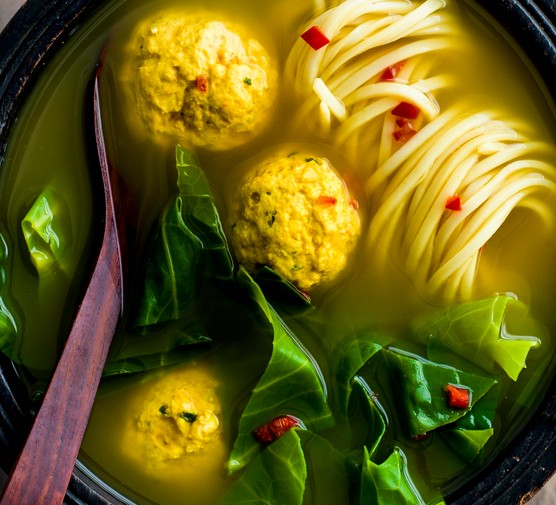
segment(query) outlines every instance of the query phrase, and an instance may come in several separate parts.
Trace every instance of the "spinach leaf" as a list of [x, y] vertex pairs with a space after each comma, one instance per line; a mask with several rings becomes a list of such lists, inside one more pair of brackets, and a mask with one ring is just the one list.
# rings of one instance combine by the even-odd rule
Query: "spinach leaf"
[[62, 195], [47, 186], [37, 198], [21, 222], [21, 226], [24, 238], [27, 245], [32, 263], [39, 274], [55, 267], [65, 269], [62, 261], [65, 252], [72, 243], [71, 227], [67, 222], [71, 216]]
[[292, 429], [261, 451], [246, 468], [244, 472], [232, 486], [221, 501], [221, 505], [261, 504], [276, 505], [280, 504], [295, 505], [302, 505], [307, 474], [306, 463], [299, 436], [296, 430]]
[[426, 505], [412, 481], [407, 470], [407, 461], [401, 449], [396, 446], [390, 456], [382, 464], [377, 464], [372, 461], [366, 448], [364, 448], [364, 458], [361, 476], [361, 487], [359, 497], [359, 505]]
[[212, 277], [228, 280], [232, 278], [234, 267], [232, 257], [216, 206], [208, 183], [197, 159], [194, 154], [178, 145], [176, 151], [177, 186], [184, 203], [182, 212], [184, 221], [193, 232], [201, 241], [208, 257], [205, 268]]
[[334, 423], [327, 401], [326, 385], [316, 362], [301, 345], [281, 320], [275, 311], [267, 302], [259, 287], [244, 269], [240, 268], [237, 274], [237, 281], [249, 298], [254, 301], [261, 317], [265, 318], [273, 331], [273, 350], [266, 369], [254, 390], [241, 416], [239, 423], [239, 432], [234, 444], [227, 466], [228, 472], [232, 473], [244, 467], [260, 449], [260, 445], [253, 436], [253, 431], [280, 415], [293, 415], [302, 421], [305, 427], [315, 432], [329, 427]]
[[142, 282], [139, 289], [141, 294], [130, 318], [130, 328], [135, 329], [147, 327], [182, 318], [197, 294], [200, 275], [199, 266], [201, 262], [202, 243], [188, 228], [182, 218], [182, 197], [174, 196], [165, 207], [149, 238], [150, 249], [143, 271]]
[[0, 233], [0, 350], [10, 358], [15, 361], [19, 361], [16, 357], [16, 341], [18, 336], [19, 320], [13, 307], [13, 303], [9, 294], [8, 275], [7, 273], [8, 269], [9, 250], [8, 245], [2, 233]]
[[513, 380], [517, 380], [518, 375], [525, 366], [526, 358], [531, 348], [540, 346], [540, 339], [534, 336], [513, 336], [506, 333], [505, 321], [508, 309], [524, 310], [524, 304], [511, 296], [504, 294], [489, 298], [445, 308], [419, 318], [414, 322], [412, 330], [416, 339], [430, 348], [431, 352], [430, 359], [435, 359], [433, 352], [441, 345], [449, 349], [488, 372], [495, 373], [497, 363]]
[[[464, 416], [489, 389], [496, 384], [496, 380], [461, 371], [452, 367], [437, 364], [400, 350], [384, 349], [383, 353], [387, 367], [390, 373], [391, 388], [394, 395], [400, 416], [404, 420], [409, 437], [416, 437], [453, 422]], [[450, 384], [465, 387], [471, 391], [469, 408], [450, 408], [446, 398], [445, 387]]]

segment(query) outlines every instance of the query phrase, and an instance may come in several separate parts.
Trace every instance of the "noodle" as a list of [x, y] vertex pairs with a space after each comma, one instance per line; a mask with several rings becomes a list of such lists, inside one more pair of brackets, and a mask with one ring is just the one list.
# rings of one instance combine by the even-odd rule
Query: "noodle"
[[[425, 77], [412, 78], [411, 69], [419, 69], [419, 65], [409, 63], [406, 69], [395, 82], [380, 82], [380, 75], [388, 66], [446, 48], [454, 41], [443, 36], [446, 30], [442, 17], [432, 14], [445, 6], [444, 0], [427, 0], [416, 8], [407, 0], [347, 0], [314, 17], [306, 26], [318, 25], [331, 42], [319, 51], [307, 50], [307, 45], [301, 39], [295, 43], [286, 62], [286, 77], [292, 81], [295, 89], [304, 99], [298, 118], [300, 122], [312, 124], [323, 134], [329, 133], [334, 124], [330, 115], [331, 103], [343, 103], [346, 107], [346, 114], [337, 115], [333, 113], [339, 125], [362, 106], [371, 106], [370, 110], [359, 116], [369, 123], [385, 112], [373, 112], [372, 104], [382, 97], [390, 98], [394, 95], [416, 101], [415, 105], [422, 107], [430, 118], [438, 114], [437, 104], [428, 91], [427, 84], [418, 84]], [[348, 124], [348, 128], [339, 134], [344, 139], [350, 136], [353, 130]], [[318, 78], [317, 89], [327, 89], [326, 99], [315, 90], [315, 82]], [[438, 78], [434, 82], [434, 89], [444, 85], [443, 80]], [[404, 43], [405, 38], [411, 39]]]
[[[371, 245], [379, 241], [404, 258], [404, 269], [418, 284], [418, 288], [424, 296], [452, 301], [471, 298], [481, 249], [503, 224], [511, 212], [518, 207], [525, 207], [540, 215], [546, 222], [550, 222], [550, 211], [542, 201], [546, 193], [556, 193], [556, 183], [551, 179], [553, 168], [550, 164], [526, 156], [536, 154], [541, 155], [549, 149], [548, 145], [537, 142], [522, 143], [518, 134], [503, 123], [489, 118], [491, 114], [479, 114], [468, 117], [455, 116], [447, 111], [429, 125], [433, 134], [428, 136], [425, 142], [409, 142], [397, 152], [401, 162], [386, 171], [392, 175], [385, 188], [375, 193], [376, 184], [367, 186], [368, 198], [377, 198], [380, 203], [371, 223], [368, 240]], [[460, 195], [463, 209], [454, 211], [445, 208], [446, 200], [453, 195]], [[387, 161], [392, 165], [394, 156]], [[379, 166], [377, 173], [384, 173]], [[399, 155], [405, 147], [404, 156]]]
[[[524, 130], [519, 125], [515, 128], [495, 118], [496, 114], [473, 109], [473, 103], [460, 103], [443, 110], [434, 94], [453, 85], [451, 78], [435, 71], [434, 55], [449, 51], [452, 58], [462, 37], [453, 19], [443, 11], [445, 0], [427, 0], [418, 3], [407, 0], [345, 0], [324, 10], [320, 1], [315, 4], [316, 15], [304, 28], [317, 25], [331, 42], [314, 51], [301, 38], [294, 44], [286, 63], [286, 75], [302, 99], [297, 119], [313, 127], [316, 134], [332, 139], [357, 170], [363, 182], [371, 215], [367, 242], [369, 251], [382, 266], [390, 254], [397, 259], [422, 297], [451, 302], [472, 298], [482, 249], [486, 243], [500, 228], [516, 207], [526, 208], [550, 224], [551, 213], [544, 200], [548, 194], [555, 194], [554, 167], [540, 159], [555, 155], [549, 145], [531, 141], [518, 131]], [[396, 116], [391, 112], [402, 103], [417, 110], [417, 116]], [[461, 209], [445, 208], [450, 197], [460, 198]]]

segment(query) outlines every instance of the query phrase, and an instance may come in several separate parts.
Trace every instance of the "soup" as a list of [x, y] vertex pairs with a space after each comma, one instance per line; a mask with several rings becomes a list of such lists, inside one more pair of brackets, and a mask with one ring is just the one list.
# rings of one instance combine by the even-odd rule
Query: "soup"
[[[130, 274], [127, 310], [118, 329], [80, 455], [81, 463], [110, 486], [118, 499], [144, 503], [233, 503], [266, 497], [273, 503], [349, 503], [358, 495], [363, 502], [388, 487], [388, 471], [401, 480], [396, 492], [382, 502], [437, 503], [470, 480], [512, 440], [533, 414], [553, 375], [554, 217], [554, 107], [547, 94], [519, 53], [475, 6], [466, 2], [387, 2], [346, 2], [327, 6], [314, 2], [205, 2], [120, 2], [107, 3], [69, 42], [50, 63], [27, 100], [9, 141], [0, 179], [4, 283], [1, 287], [4, 334], [2, 350], [17, 362], [33, 396], [40, 397], [71, 319], [98, 236], [96, 187], [87, 112], [90, 102], [88, 87], [95, 63], [108, 36], [101, 86], [107, 146], [129, 200]], [[148, 132], [134, 100], [134, 66], [138, 26], [173, 12], [229, 22], [260, 43], [277, 69], [275, 102], [262, 122], [235, 144], [219, 138], [206, 146], [159, 132]], [[231, 242], [239, 189], [267, 159], [290, 159], [299, 152], [308, 164], [326, 158], [349, 190], [352, 210], [360, 217], [360, 237], [340, 273], [310, 289], [310, 300], [273, 271], [248, 272], [231, 259], [239, 244]], [[214, 391], [207, 410], [218, 417], [217, 438], [206, 423], [207, 449], [159, 458], [178, 435], [155, 433], [150, 427], [170, 416], [173, 383]], [[171, 251], [171, 242], [158, 239], [174, 226], [168, 204], [178, 193], [184, 216], [193, 212], [200, 196], [222, 228], [188, 230], [203, 242], [197, 271], [179, 263], [181, 256], [169, 253], [179, 271], [166, 278], [157, 269], [157, 250]], [[157, 303], [143, 305], [145, 288], [176, 303], [179, 316], [166, 317]], [[178, 425], [188, 430], [201, 424], [201, 413], [184, 410]], [[48, 243], [38, 214], [59, 237]], [[184, 182], [191, 173], [208, 182], [200, 187]], [[318, 205], [337, 205], [326, 193]], [[282, 475], [289, 484], [271, 486]], [[248, 87], [255, 83], [246, 75], [242, 84]]]

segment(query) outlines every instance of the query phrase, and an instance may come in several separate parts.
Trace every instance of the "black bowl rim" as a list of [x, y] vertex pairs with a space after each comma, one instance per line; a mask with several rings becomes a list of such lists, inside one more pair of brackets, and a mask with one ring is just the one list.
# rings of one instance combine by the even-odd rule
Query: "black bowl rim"
[[[47, 62], [57, 50], [93, 12], [109, 0], [28, 0], [0, 33], [0, 158], [0, 168], [4, 157], [9, 131], [26, 94]], [[494, 462], [485, 468], [463, 489], [447, 497], [446, 502], [455, 505], [506, 505], [510, 503], [522, 503], [533, 495], [556, 471], [556, 377], [537, 412], [518, 437], [498, 455]], [[556, 88], [550, 86], [556, 71], [556, 0], [476, 0], [515, 40], [535, 67], [555, 100]], [[11, 468], [23, 443], [34, 413], [34, 407], [14, 367], [5, 356], [0, 355], [0, 467], [7, 471]], [[118, 502], [114, 497], [108, 500], [100, 486], [77, 466], [71, 480], [65, 503], [74, 504], [104, 505]]]

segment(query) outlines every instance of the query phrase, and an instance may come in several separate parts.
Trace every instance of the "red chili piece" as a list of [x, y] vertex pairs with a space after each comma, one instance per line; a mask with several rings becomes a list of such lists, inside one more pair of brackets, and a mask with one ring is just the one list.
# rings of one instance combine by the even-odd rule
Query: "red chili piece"
[[268, 423], [260, 426], [253, 433], [255, 438], [261, 443], [268, 444], [281, 437], [281, 436], [292, 428], [297, 426], [301, 426], [300, 420], [294, 416], [290, 415], [284, 415], [277, 417]]
[[416, 119], [420, 113], [420, 109], [414, 105], [410, 103], [402, 101], [391, 111], [392, 115], [403, 118], [410, 119]]
[[467, 388], [450, 384], [447, 384], [444, 389], [446, 395], [447, 403], [450, 408], [459, 409], [467, 409], [470, 405], [470, 390]]
[[406, 63], [406, 59], [401, 61], [387, 67], [383, 72], [381, 76], [381, 81], [389, 81], [394, 80], [400, 71], [402, 70]]
[[334, 205], [337, 203], [337, 199], [335, 197], [324, 195], [322, 195], [317, 198], [317, 202], [318, 204], [329, 205]]
[[208, 88], [208, 80], [206, 76], [202, 74], [196, 77], [195, 82], [195, 86], [200, 92], [205, 93], [207, 92]]
[[311, 302], [311, 298], [309, 294], [307, 292], [300, 290], [296, 288], [298, 292], [306, 301], [310, 303]]
[[455, 195], [454, 196], [450, 196], [446, 201], [445, 206], [446, 209], [454, 211], [460, 211], [462, 210], [461, 199], [459, 196]]
[[396, 121], [396, 127], [393, 132], [394, 139], [400, 144], [404, 144], [417, 133], [411, 122], [404, 118], [398, 118]]
[[423, 434], [418, 434], [412, 437], [411, 436], [412, 440], [418, 442], [424, 440], [428, 438], [428, 433], [421, 433]]
[[258, 442], [265, 444], [271, 443], [274, 439], [274, 437], [270, 431], [268, 423], [257, 428], [254, 432], [254, 436]]
[[312, 26], [302, 34], [301, 33], [301, 38], [315, 50], [317, 50], [331, 42], [330, 39], [326, 36], [318, 26]]

